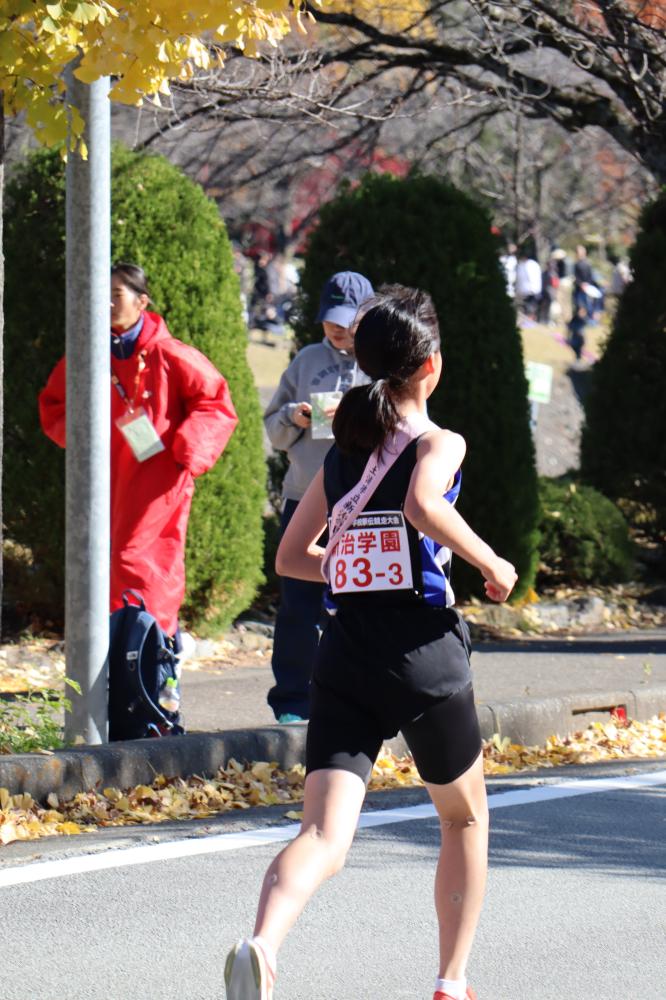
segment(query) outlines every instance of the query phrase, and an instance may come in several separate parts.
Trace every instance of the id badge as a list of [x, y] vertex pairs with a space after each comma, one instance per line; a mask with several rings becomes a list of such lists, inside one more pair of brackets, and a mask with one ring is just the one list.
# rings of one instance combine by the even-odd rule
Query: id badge
[[143, 407], [138, 407], [117, 419], [116, 424], [128, 443], [137, 461], [142, 462], [157, 454], [165, 449], [164, 445], [147, 413]]

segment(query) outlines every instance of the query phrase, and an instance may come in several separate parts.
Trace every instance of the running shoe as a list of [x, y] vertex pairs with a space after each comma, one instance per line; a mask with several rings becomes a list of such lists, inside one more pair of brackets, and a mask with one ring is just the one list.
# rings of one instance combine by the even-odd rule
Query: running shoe
[[[433, 996], [433, 1000], [455, 1000], [450, 995], [441, 991], [436, 991]], [[465, 994], [466, 1000], [477, 1000], [477, 996], [474, 990], [469, 986], [468, 986]]]
[[232, 948], [227, 957], [225, 965], [225, 980], [227, 1000], [271, 1000], [272, 995], [271, 976], [266, 959], [261, 948], [252, 941], [243, 938]]
[[279, 716], [277, 720], [279, 724], [289, 724], [300, 723], [306, 721], [299, 715], [292, 713], [284, 713]]

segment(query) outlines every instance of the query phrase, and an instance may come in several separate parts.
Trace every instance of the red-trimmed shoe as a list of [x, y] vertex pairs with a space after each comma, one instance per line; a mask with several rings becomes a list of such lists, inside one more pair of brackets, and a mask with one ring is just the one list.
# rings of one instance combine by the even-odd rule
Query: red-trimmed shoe
[[[433, 1000], [455, 1000], [450, 995], [441, 991], [436, 991], [433, 996]], [[468, 986], [465, 994], [466, 1000], [478, 1000], [477, 996], [474, 990], [469, 986]]]

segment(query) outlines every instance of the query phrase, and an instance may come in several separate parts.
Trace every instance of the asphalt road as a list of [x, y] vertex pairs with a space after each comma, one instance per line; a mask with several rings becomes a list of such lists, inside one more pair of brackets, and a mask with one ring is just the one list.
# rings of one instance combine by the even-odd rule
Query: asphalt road
[[[212, 821], [130, 830], [112, 830], [74, 840], [12, 845], [0, 855], [1, 1000], [216, 1000], [223, 997], [222, 970], [225, 952], [237, 936], [249, 931], [263, 871], [280, 842], [292, 834], [282, 810], [259, 810]], [[610, 997], [658, 999], [663, 996], [663, 948], [666, 917], [666, 771], [661, 763], [584, 769], [490, 783], [492, 836], [489, 892], [469, 971], [481, 1000], [606, 1000]], [[346, 869], [314, 898], [281, 953], [276, 1000], [430, 1000], [435, 969], [435, 922], [431, 892], [439, 831], [420, 790], [372, 796], [364, 824], [352, 850]]]

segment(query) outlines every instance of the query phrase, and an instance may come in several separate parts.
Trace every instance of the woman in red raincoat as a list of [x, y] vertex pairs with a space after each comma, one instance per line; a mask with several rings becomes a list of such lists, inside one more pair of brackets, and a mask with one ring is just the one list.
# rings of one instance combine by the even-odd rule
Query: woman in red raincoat
[[[171, 336], [161, 316], [146, 310], [150, 302], [144, 270], [132, 264], [116, 264], [112, 270], [111, 335], [111, 553], [110, 601], [111, 611], [121, 607], [123, 590], [135, 589], [168, 635], [175, 638], [178, 626], [177, 619], [185, 588], [184, 554], [188, 519], [194, 488], [194, 478], [209, 470], [221, 455], [238, 421], [225, 379], [201, 352]], [[40, 420], [44, 432], [58, 445], [65, 448], [65, 357], [56, 365], [39, 397]]]

